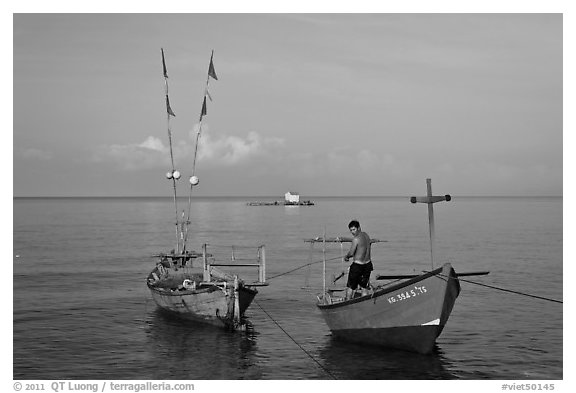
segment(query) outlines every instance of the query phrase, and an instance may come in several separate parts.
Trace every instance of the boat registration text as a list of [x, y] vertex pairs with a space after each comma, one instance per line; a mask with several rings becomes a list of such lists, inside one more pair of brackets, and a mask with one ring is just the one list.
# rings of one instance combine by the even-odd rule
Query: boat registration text
[[427, 291], [425, 286], [414, 286], [414, 288], [395, 295], [396, 296], [391, 296], [387, 298], [387, 299], [390, 304], [409, 299], [410, 298], [418, 296], [426, 293]]

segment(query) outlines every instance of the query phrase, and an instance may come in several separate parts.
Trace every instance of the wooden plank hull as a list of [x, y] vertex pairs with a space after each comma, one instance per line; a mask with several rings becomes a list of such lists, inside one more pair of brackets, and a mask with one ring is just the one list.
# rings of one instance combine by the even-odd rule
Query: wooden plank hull
[[[149, 282], [148, 287], [155, 303], [164, 310], [180, 318], [193, 321], [229, 328], [236, 328], [234, 321], [237, 311], [235, 304], [235, 292], [232, 282], [225, 286], [221, 285], [212, 285], [202, 284], [193, 289], [177, 288], [169, 286], [154, 285]], [[238, 294], [238, 307], [240, 315], [236, 320], [242, 320], [245, 312], [257, 294], [257, 290], [239, 283]], [[172, 282], [182, 282], [184, 278], [196, 278], [192, 275], [186, 276], [177, 274], [175, 279], [173, 270], [168, 269]], [[197, 279], [198, 284], [201, 279]]]
[[443, 267], [409, 280], [376, 288], [373, 293], [346, 301], [337, 301], [327, 305], [325, 300], [318, 306], [329, 328], [335, 337], [349, 341], [425, 353], [431, 352], [437, 338], [441, 333], [447, 321], [460, 290], [459, 280], [450, 264], [445, 264]]
[[[208, 293], [189, 293], [175, 294], [151, 288], [152, 297], [159, 307], [181, 318], [228, 328], [232, 327], [232, 318], [234, 310], [234, 297], [232, 288], [225, 291], [218, 289]], [[256, 295], [257, 291], [249, 288], [241, 287], [239, 291], [240, 319], [244, 317], [244, 312], [249, 306]]]

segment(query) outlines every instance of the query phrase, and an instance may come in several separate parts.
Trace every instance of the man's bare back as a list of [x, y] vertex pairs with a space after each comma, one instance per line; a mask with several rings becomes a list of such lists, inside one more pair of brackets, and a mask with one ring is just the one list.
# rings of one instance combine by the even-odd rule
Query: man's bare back
[[352, 226], [350, 230], [353, 236], [351, 247], [345, 258], [346, 262], [351, 258], [353, 258], [353, 262], [361, 264], [367, 263], [371, 261], [371, 242], [370, 238], [367, 233], [361, 231], [359, 227]]
[[369, 236], [364, 232], [359, 232], [357, 236], [353, 238], [352, 244], [354, 245], [356, 243], [355, 251], [353, 256], [354, 262], [359, 263], [366, 263], [371, 261], [371, 244]]
[[349, 224], [349, 229], [353, 237], [350, 249], [344, 258], [347, 262], [351, 257], [353, 261], [349, 268], [346, 294], [346, 298], [349, 299], [353, 296], [354, 291], [360, 286], [363, 294], [370, 285], [369, 279], [370, 273], [373, 269], [373, 265], [371, 261], [371, 240], [367, 233], [361, 231], [360, 225], [357, 220], [352, 220]]

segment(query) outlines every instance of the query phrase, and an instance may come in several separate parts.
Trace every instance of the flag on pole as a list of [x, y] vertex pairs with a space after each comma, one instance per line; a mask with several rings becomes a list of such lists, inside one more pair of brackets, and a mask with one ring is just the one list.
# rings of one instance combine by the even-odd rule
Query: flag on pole
[[165, 59], [164, 55], [163, 48], [161, 48], [162, 56], [163, 73], [164, 77], [167, 78], [168, 78], [166, 65], [165, 64]]
[[213, 50], [212, 53], [211, 58], [209, 66], [208, 75], [216, 80], [218, 80], [217, 75], [216, 77], [215, 69], [214, 67], [212, 57], [213, 59]]
[[203, 116], [207, 115], [206, 98], [205, 96], [204, 98], [201, 112], [200, 119], [201, 120]]
[[167, 113], [170, 115], [175, 117], [176, 116], [172, 110], [170, 106], [169, 99], [168, 95], [166, 95], [166, 101]]

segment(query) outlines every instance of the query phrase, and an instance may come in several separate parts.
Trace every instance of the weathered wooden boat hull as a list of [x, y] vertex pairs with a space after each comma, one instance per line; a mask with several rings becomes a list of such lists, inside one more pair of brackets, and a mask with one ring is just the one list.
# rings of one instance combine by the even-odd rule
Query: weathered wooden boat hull
[[[217, 289], [209, 292], [191, 293], [172, 293], [154, 288], [150, 288], [152, 297], [159, 307], [183, 319], [225, 327], [231, 327], [234, 310], [234, 294], [231, 288], [225, 290]], [[255, 289], [244, 287], [238, 289], [239, 299], [240, 318], [244, 318], [244, 313], [251, 303], [257, 293]]]
[[450, 264], [445, 264], [443, 267], [409, 280], [376, 288], [373, 293], [349, 300], [327, 304], [323, 303], [318, 306], [329, 328], [334, 336], [348, 341], [412, 351], [425, 354], [431, 352], [448, 319], [460, 290], [458, 278]]
[[[147, 285], [154, 301], [163, 310], [183, 319], [229, 328], [237, 328], [237, 324], [243, 320], [245, 311], [250, 305], [258, 291], [239, 282], [237, 292], [235, 291], [233, 282], [215, 281], [206, 283], [202, 281], [202, 274], [193, 273], [184, 269], [163, 268], [161, 274], [157, 266], [150, 275]], [[194, 288], [185, 289], [181, 284], [186, 280], [194, 283]], [[162, 279], [157, 280], [150, 279], [154, 274]], [[236, 296], [238, 296], [238, 301], [236, 304]]]

